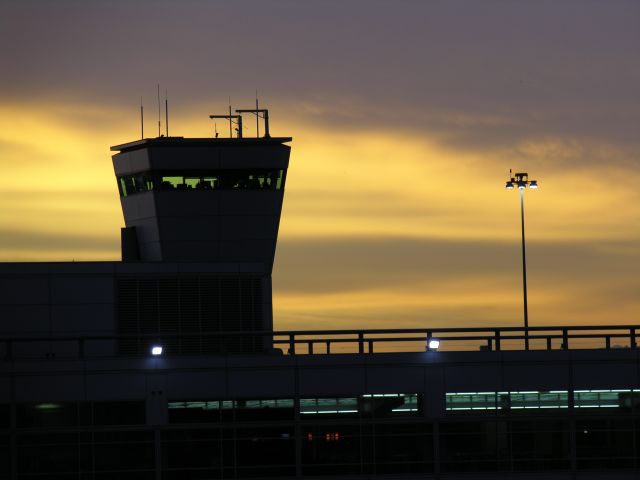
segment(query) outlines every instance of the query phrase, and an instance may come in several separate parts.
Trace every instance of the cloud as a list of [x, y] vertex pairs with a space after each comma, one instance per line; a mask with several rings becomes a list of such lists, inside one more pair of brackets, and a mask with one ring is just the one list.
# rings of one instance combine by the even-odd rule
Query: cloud
[[111, 237], [107, 237], [99, 235], [78, 233], [74, 234], [62, 234], [50, 231], [12, 230], [3, 227], [0, 231], [2, 238], [0, 245], [0, 256], [5, 261], [48, 261], [63, 260], [68, 261], [72, 259], [81, 260], [118, 260], [118, 239]]
[[458, 149], [512, 149], [526, 142], [571, 139], [638, 148], [636, 129], [640, 113], [637, 92], [640, 69], [636, 54], [640, 44], [636, 21], [640, 12], [638, 2], [536, 2], [512, 4], [501, 2], [410, 2], [390, 3], [369, 1], [307, 3], [258, 1], [233, 4], [198, 2], [121, 2], [56, 5], [15, 2], [5, 6], [0, 31], [0, 45], [11, 45], [0, 52], [3, 67], [0, 90], [7, 97], [109, 105], [135, 110], [141, 93], [151, 113], [155, 107], [155, 83], [168, 87], [176, 109], [224, 108], [230, 94], [235, 104], [252, 101], [256, 87], [265, 100], [292, 118], [334, 129], [363, 130], [400, 130], [417, 135], [426, 134]]
[[[298, 239], [280, 241], [274, 275], [274, 308], [277, 328], [393, 328], [501, 325], [520, 325], [522, 321], [522, 297], [520, 245], [516, 243], [490, 242], [459, 242], [394, 238], [342, 238], [317, 241]], [[640, 305], [636, 293], [640, 287], [637, 272], [640, 268], [640, 251], [635, 244], [605, 245], [555, 244], [542, 242], [528, 245], [529, 310], [532, 325], [627, 324], [640, 313]]]
[[[517, 284], [520, 280], [520, 239], [509, 242], [496, 241], [490, 242], [441, 240], [398, 237], [371, 238], [280, 239], [276, 260], [275, 283], [283, 293], [340, 292], [377, 289], [401, 290], [417, 283], [426, 288], [444, 283], [453, 284], [470, 279], [496, 279]], [[635, 243], [623, 244], [577, 244], [541, 242], [532, 242], [528, 245], [529, 275], [543, 282], [564, 282], [568, 280], [579, 283], [610, 282], [612, 277], [619, 277], [620, 283], [631, 282], [640, 268], [640, 250]]]

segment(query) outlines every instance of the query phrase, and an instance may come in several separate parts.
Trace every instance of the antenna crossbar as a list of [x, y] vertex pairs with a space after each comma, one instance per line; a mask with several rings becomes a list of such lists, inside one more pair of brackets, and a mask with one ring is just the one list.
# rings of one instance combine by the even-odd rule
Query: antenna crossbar
[[254, 109], [235, 109], [236, 113], [240, 114], [245, 113], [251, 113], [264, 120], [264, 124], [265, 130], [264, 138], [270, 138], [269, 127], [269, 122], [268, 109], [262, 109], [256, 108]]
[[230, 127], [230, 131], [232, 131], [232, 127], [234, 124], [237, 125], [236, 131], [237, 135], [237, 138], [242, 138], [242, 116], [238, 114], [239, 115], [234, 115], [228, 114], [230, 115], [209, 115], [209, 119], [217, 119], [219, 118], [224, 119], [228, 119]]

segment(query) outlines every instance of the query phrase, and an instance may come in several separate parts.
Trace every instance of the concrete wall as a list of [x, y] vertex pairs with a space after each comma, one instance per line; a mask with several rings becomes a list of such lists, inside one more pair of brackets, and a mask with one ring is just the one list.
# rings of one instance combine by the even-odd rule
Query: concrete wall
[[[424, 417], [433, 419], [446, 418], [444, 398], [447, 392], [523, 390], [623, 389], [640, 388], [640, 359], [637, 350], [585, 350], [581, 351], [481, 352], [437, 352], [386, 354], [301, 355], [293, 356], [259, 355], [205, 357], [199, 358], [119, 358], [78, 361], [52, 360], [44, 362], [28, 362], [0, 363], [0, 403], [8, 401], [12, 396], [18, 401], [95, 400], [116, 397], [120, 399], [147, 399], [144, 385], [152, 382], [167, 400], [195, 400], [355, 396], [370, 393], [421, 393], [424, 397]], [[50, 390], [47, 385], [56, 385]]]

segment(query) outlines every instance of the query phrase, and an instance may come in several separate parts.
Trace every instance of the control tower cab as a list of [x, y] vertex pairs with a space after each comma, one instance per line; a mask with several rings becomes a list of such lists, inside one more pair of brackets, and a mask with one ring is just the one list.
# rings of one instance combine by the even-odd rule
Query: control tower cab
[[273, 264], [290, 150], [285, 143], [291, 141], [290, 137], [273, 138], [266, 135], [260, 138], [242, 138], [239, 128], [237, 138], [199, 138], [163, 137], [139, 140], [112, 147], [114, 168], [117, 179], [126, 228], [122, 232], [122, 253], [124, 261], [177, 261], [262, 263], [269, 272]]

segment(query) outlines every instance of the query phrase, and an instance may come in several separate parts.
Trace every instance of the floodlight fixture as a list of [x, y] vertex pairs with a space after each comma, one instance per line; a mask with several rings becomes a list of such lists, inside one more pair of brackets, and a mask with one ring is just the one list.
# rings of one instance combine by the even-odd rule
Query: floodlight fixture
[[439, 340], [434, 338], [429, 338], [427, 344], [428, 350], [436, 350], [438, 349], [440, 345], [440, 341]]
[[151, 354], [154, 356], [158, 356], [162, 354], [163, 352], [163, 347], [160, 345], [153, 345], [151, 349]]

